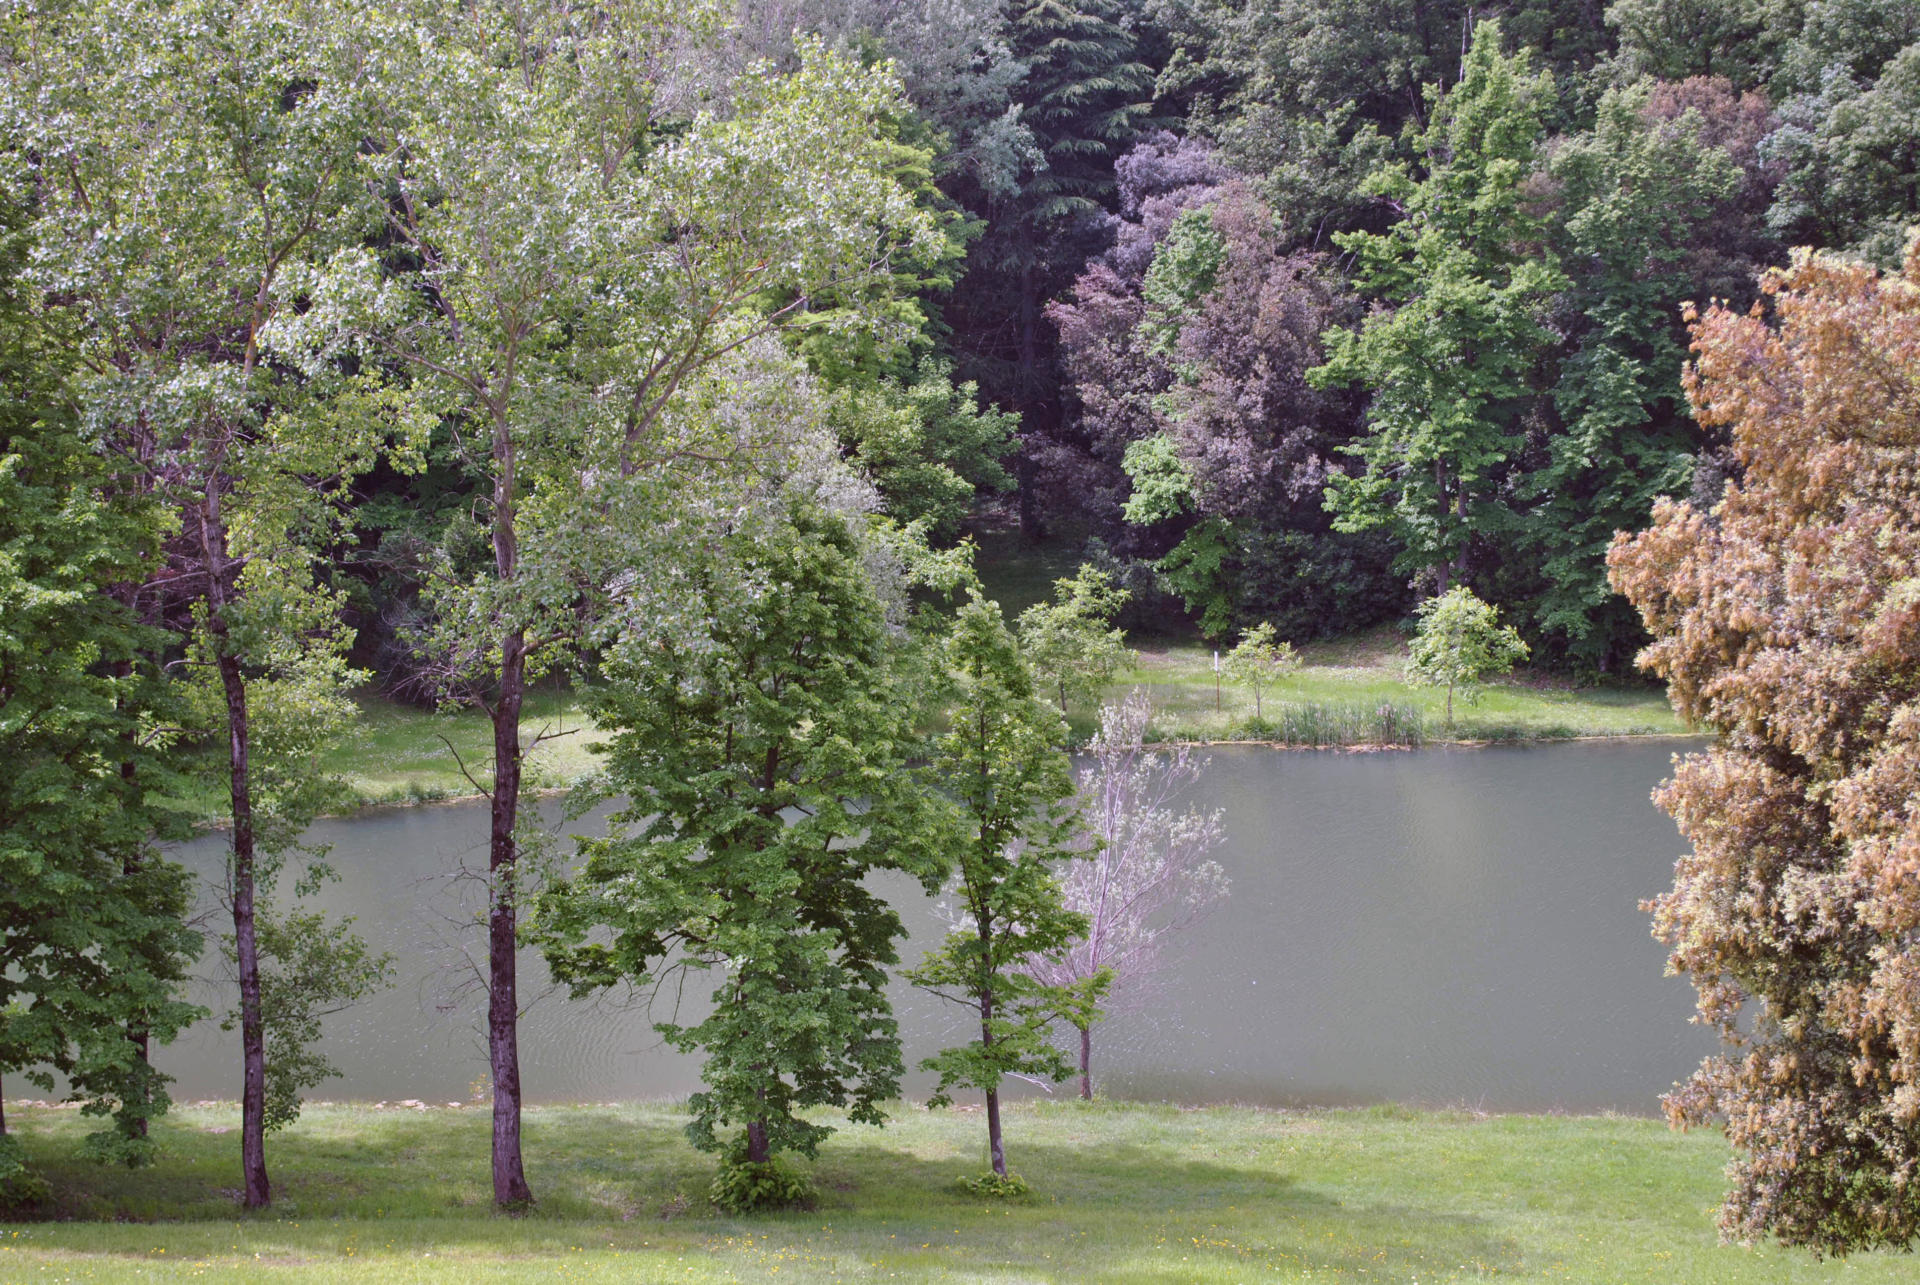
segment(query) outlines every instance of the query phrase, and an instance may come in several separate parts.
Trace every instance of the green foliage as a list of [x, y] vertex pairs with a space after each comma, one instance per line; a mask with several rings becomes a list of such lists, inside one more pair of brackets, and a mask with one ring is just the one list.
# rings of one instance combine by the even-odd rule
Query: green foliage
[[732, 1214], [747, 1214], [763, 1210], [810, 1207], [819, 1192], [812, 1180], [797, 1170], [782, 1156], [761, 1163], [749, 1161], [738, 1155], [728, 1155], [709, 1188], [709, 1198], [715, 1205]]
[[1092, 700], [1111, 682], [1114, 674], [1132, 659], [1123, 630], [1109, 627], [1114, 616], [1128, 600], [1128, 591], [1115, 587], [1108, 573], [1083, 563], [1074, 576], [1055, 581], [1053, 602], [1037, 603], [1022, 613], [1015, 624], [1022, 652], [1035, 673], [1055, 684], [1063, 718], [1071, 698]]
[[847, 454], [863, 468], [884, 499], [889, 515], [902, 523], [925, 521], [933, 539], [951, 540], [979, 495], [1008, 492], [1015, 485], [1003, 462], [1013, 448], [1018, 417], [979, 404], [977, 384], [953, 382], [950, 363], [926, 359], [904, 381], [886, 379], [836, 390], [830, 403], [829, 420]]
[[[686, 611], [684, 628], [651, 617], [644, 598], [625, 614], [594, 703], [595, 719], [610, 733], [602, 795], [626, 799], [605, 839], [580, 840], [581, 869], [542, 897], [539, 928], [554, 977], [581, 993], [622, 984], [648, 986], [669, 969], [714, 974], [713, 1013], [698, 1023], [665, 1022], [657, 1027], [674, 1047], [704, 1054], [704, 1089], [692, 1096], [689, 1135], [698, 1147], [761, 1164], [785, 1149], [811, 1155], [829, 1129], [798, 1114], [812, 1105], [846, 1106], [855, 1121], [880, 1123], [880, 1104], [895, 1095], [903, 1062], [884, 984], [902, 929], [899, 917], [862, 882], [875, 869], [904, 869], [937, 886], [949, 859], [930, 794], [909, 764], [918, 702], [895, 658], [885, 612], [865, 569], [865, 552], [843, 519], [795, 496], [766, 519], [744, 522], [676, 575], [672, 587]], [[742, 1127], [749, 1141], [721, 1134]]]
[[[303, 1092], [341, 1073], [319, 1049], [324, 1017], [366, 998], [389, 982], [394, 968], [390, 954], [373, 952], [352, 929], [353, 919], [331, 920], [318, 912], [277, 912], [267, 904], [257, 916], [256, 929], [261, 960], [261, 1012], [266, 1048], [265, 1131], [272, 1132], [299, 1120]], [[237, 1008], [222, 1022], [222, 1029], [234, 1030], [240, 1021]], [[273, 879], [262, 879], [262, 903], [269, 901]], [[232, 939], [227, 940], [228, 956], [232, 957]]]
[[[1210, 208], [1187, 210], [1178, 215], [1157, 247], [1142, 282], [1141, 295], [1145, 310], [1140, 326], [1147, 349], [1171, 360], [1181, 331], [1201, 300], [1213, 290], [1226, 259], [1226, 243], [1214, 228]], [[1129, 521], [1141, 521], [1130, 513]]]
[[[179, 763], [170, 750], [179, 713], [154, 661], [166, 636], [143, 626], [114, 591], [137, 579], [156, 551], [164, 525], [158, 508], [115, 493], [105, 461], [87, 446], [67, 412], [59, 355], [29, 320], [21, 272], [34, 243], [12, 188], [0, 188], [0, 743], [5, 743], [9, 768], [0, 778], [0, 1076], [18, 1073], [50, 1092], [58, 1071], [89, 1117], [112, 1116], [113, 1128], [89, 1139], [99, 1158], [139, 1165], [153, 1158], [148, 1123], [167, 1110], [166, 1079], [145, 1060], [142, 1041], [166, 1042], [202, 1013], [180, 997], [202, 939], [187, 923], [192, 897], [187, 873], [151, 849], [154, 838], [181, 838], [182, 822], [164, 805]], [[0, 1137], [0, 1182], [19, 1200], [39, 1191], [7, 1140]]]
[[1112, 160], [1143, 125], [1150, 111], [1152, 73], [1140, 59], [1138, 35], [1120, 0], [1017, 0], [1008, 7], [1006, 24], [1011, 52], [1029, 63], [1028, 77], [1020, 92], [1022, 121], [1028, 124], [1044, 163], [1027, 182], [1021, 195], [1024, 220], [1041, 229], [1098, 212], [1113, 188]]
[[1620, 64], [1632, 74], [1676, 82], [1694, 76], [1722, 76], [1739, 88], [1751, 88], [1763, 81], [1770, 62], [1769, 0], [1613, 0], [1605, 10], [1606, 23], [1618, 33]]
[[1311, 374], [1322, 387], [1359, 382], [1371, 392], [1366, 436], [1347, 448], [1364, 466], [1359, 475], [1330, 475], [1326, 501], [1340, 531], [1388, 528], [1402, 548], [1396, 569], [1431, 572], [1442, 587], [1476, 535], [1492, 532], [1510, 521], [1500, 475], [1517, 448], [1536, 367], [1553, 340], [1543, 323], [1546, 304], [1564, 280], [1551, 256], [1542, 252], [1545, 224], [1525, 187], [1554, 97], [1552, 76], [1534, 72], [1530, 52], [1502, 55], [1499, 23], [1478, 25], [1460, 79], [1448, 92], [1430, 88], [1431, 119], [1409, 140], [1428, 165], [1420, 178], [1398, 163], [1374, 173], [1368, 187], [1405, 213], [1387, 233], [1353, 232], [1335, 238], [1354, 257], [1357, 284], [1393, 308], [1373, 314], [1358, 331], [1332, 331], [1326, 336], [1328, 362]]
[[1262, 622], [1244, 630], [1240, 641], [1223, 658], [1223, 667], [1230, 680], [1248, 687], [1254, 695], [1256, 720], [1261, 717], [1261, 700], [1264, 689], [1298, 669], [1301, 660], [1290, 643], [1277, 641], [1276, 631], [1270, 623]]
[[1235, 531], [1230, 523], [1217, 517], [1204, 520], [1191, 528], [1178, 545], [1155, 564], [1170, 590], [1181, 597], [1189, 611], [1198, 613], [1200, 633], [1211, 640], [1230, 633], [1236, 611], [1228, 569], [1235, 549]]
[[1178, 444], [1164, 432], [1138, 439], [1128, 444], [1123, 455], [1123, 468], [1131, 482], [1130, 494], [1121, 511], [1127, 522], [1137, 525], [1149, 525], [1174, 519], [1190, 511], [1195, 503], [1193, 476], [1187, 464], [1181, 457]]
[[[1058, 863], [1081, 858], [1080, 816], [1060, 718], [1036, 698], [1031, 670], [994, 604], [974, 595], [958, 614], [945, 645], [945, 663], [953, 685], [948, 731], [938, 741], [933, 767], [952, 805], [941, 855], [952, 862], [955, 929], [906, 974], [911, 982], [963, 1007], [979, 1025], [979, 1037], [925, 1059], [920, 1065], [940, 1077], [929, 1105], [946, 1105], [957, 1088], [973, 1088], [994, 1097], [1007, 1074], [1062, 1080], [1073, 1071], [1049, 1033], [1055, 1020], [1089, 1026], [1108, 978], [1105, 974], [1068, 985], [1046, 985], [1020, 968], [1031, 956], [1054, 961], [1087, 929], [1086, 916], [1066, 910], [1054, 871]], [[1004, 1172], [999, 1137], [994, 1136], [995, 1170]]]
[[983, 1174], [961, 1179], [960, 1184], [962, 1189], [973, 1194], [998, 1199], [1016, 1199], [1032, 1195], [1033, 1187], [1017, 1173], [1011, 1171], [1003, 1175], [992, 1171]]
[[1447, 720], [1452, 725], [1454, 692], [1459, 688], [1469, 704], [1477, 702], [1483, 678], [1507, 672], [1530, 651], [1514, 629], [1500, 624], [1498, 609], [1482, 601], [1466, 586], [1458, 586], [1420, 605], [1418, 630], [1410, 645], [1409, 679], [1417, 685], [1447, 688]]
[[1767, 145], [1788, 169], [1767, 219], [1794, 244], [1809, 242], [1855, 252], [1887, 268], [1899, 264], [1909, 228], [1920, 214], [1920, 40], [1890, 58], [1873, 79], [1857, 78], [1839, 67], [1826, 68], [1817, 91], [1792, 100], [1782, 108], [1788, 122]]
[[1546, 441], [1546, 458], [1524, 476], [1518, 494], [1530, 503], [1519, 538], [1544, 583], [1529, 599], [1534, 624], [1556, 649], [1589, 671], [1621, 667], [1643, 637], [1629, 609], [1606, 585], [1605, 554], [1615, 532], [1644, 527], [1659, 496], [1685, 493], [1702, 438], [1686, 411], [1678, 380], [1684, 355], [1673, 291], [1711, 220], [1741, 179], [1726, 150], [1705, 143], [1701, 116], [1692, 111], [1669, 123], [1648, 119], [1645, 87], [1604, 95], [1593, 131], [1564, 145], [1552, 159], [1551, 174], [1561, 187], [1563, 261], [1573, 267], [1562, 305], [1578, 338], [1561, 360], [1552, 400], [1562, 423]]
[[0, 1133], [0, 1213], [9, 1214], [31, 1212], [51, 1197], [52, 1189], [45, 1179], [28, 1170], [20, 1156], [18, 1142], [8, 1134]]

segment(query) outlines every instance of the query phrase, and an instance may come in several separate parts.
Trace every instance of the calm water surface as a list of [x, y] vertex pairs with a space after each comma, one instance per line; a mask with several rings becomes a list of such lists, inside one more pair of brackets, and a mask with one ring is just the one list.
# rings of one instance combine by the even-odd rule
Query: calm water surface
[[[1217, 855], [1233, 881], [1228, 903], [1185, 933], [1144, 1004], [1096, 1028], [1095, 1076], [1112, 1095], [1193, 1102], [1344, 1103], [1389, 1100], [1495, 1109], [1656, 1112], [1658, 1097], [1713, 1047], [1710, 1035], [1689, 1023], [1691, 988], [1663, 973], [1664, 952], [1636, 903], [1664, 888], [1682, 844], [1671, 822], [1649, 805], [1648, 792], [1667, 773], [1674, 742], [1636, 742], [1346, 755], [1216, 747], [1193, 802], [1223, 811], [1228, 842]], [[343, 877], [322, 895], [329, 909], [354, 915], [367, 938], [395, 955], [399, 974], [392, 990], [330, 1021], [327, 1049], [344, 1075], [312, 1096], [354, 1100], [471, 1100], [485, 1092], [480, 884], [466, 872], [484, 867], [485, 807], [463, 804], [379, 811], [315, 826]], [[522, 1078], [529, 1101], [613, 1100], [686, 1094], [697, 1085], [697, 1063], [662, 1047], [650, 1024], [674, 1009], [694, 1013], [712, 984], [695, 975], [682, 995], [579, 1003], [551, 990], [537, 956], [523, 956]], [[182, 1100], [239, 1096], [237, 1041], [208, 1022], [156, 1056]], [[895, 995], [910, 1064], [964, 1033], [954, 1011], [902, 987]], [[913, 935], [903, 953], [911, 960], [937, 932], [932, 905], [915, 884], [889, 883]], [[181, 850], [182, 860], [209, 877], [221, 870], [224, 840], [216, 835]], [[203, 1000], [220, 1008], [231, 1002], [209, 982]]]

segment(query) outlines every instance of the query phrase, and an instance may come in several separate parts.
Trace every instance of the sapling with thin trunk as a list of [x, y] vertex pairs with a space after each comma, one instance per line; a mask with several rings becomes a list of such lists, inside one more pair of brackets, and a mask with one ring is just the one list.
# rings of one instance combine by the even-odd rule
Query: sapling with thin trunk
[[[1046, 986], [1073, 987], [1105, 975], [1113, 979], [1100, 1016], [1142, 1009], [1153, 1002], [1152, 982], [1171, 940], [1217, 907], [1228, 893], [1228, 877], [1207, 855], [1225, 840], [1220, 811], [1202, 813], [1186, 802], [1206, 763], [1192, 758], [1185, 745], [1162, 751], [1145, 746], [1152, 704], [1138, 689], [1120, 701], [1103, 706], [1099, 731], [1084, 751], [1090, 760], [1079, 772], [1079, 795], [1085, 819], [1087, 859], [1064, 862], [1059, 875], [1065, 908], [1086, 916], [1087, 931], [1056, 957], [1030, 956], [1021, 968]], [[1080, 1094], [1092, 1098], [1092, 1020], [1074, 1022], [1078, 1040]]]

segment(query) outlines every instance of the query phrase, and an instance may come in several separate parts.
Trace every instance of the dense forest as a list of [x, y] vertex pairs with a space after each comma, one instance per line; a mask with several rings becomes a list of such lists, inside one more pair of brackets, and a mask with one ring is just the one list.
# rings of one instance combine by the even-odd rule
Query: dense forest
[[[877, 1122], [905, 1067], [884, 991], [902, 927], [863, 879], [885, 869], [950, 892], [965, 911], [910, 979], [976, 1013], [979, 1038], [925, 1060], [940, 1089], [986, 1095], [995, 1193], [1010, 1193], [996, 1091], [1005, 1076], [1068, 1077], [1054, 1024], [1088, 1030], [1112, 970], [1062, 968], [1088, 927], [1058, 872], [1093, 853], [1060, 714], [1100, 691], [1125, 627], [1228, 642], [1256, 695], [1300, 643], [1398, 621], [1484, 620], [1482, 647], [1584, 680], [1629, 675], [1644, 647], [1697, 725], [1737, 738], [1804, 804], [1857, 768], [1855, 746], [1903, 728], [1878, 676], [1844, 692], [1832, 760], [1763, 732], [1792, 689], [1741, 705], [1687, 666], [1724, 667], [1761, 644], [1675, 588], [1673, 566], [1711, 582], [1705, 512], [1740, 517], [1739, 484], [1799, 495], [1798, 457], [1769, 452], [1770, 419], [1730, 400], [1790, 300], [1843, 277], [1897, 342], [1909, 229], [1920, 220], [1920, 0], [1007, 0], [475, 1], [36, 0], [0, 14], [0, 716], [16, 769], [0, 785], [0, 1068], [87, 1101], [101, 1158], [144, 1164], [167, 1093], [149, 1050], [206, 1015], [180, 997], [202, 951], [226, 952], [244, 1072], [244, 1205], [270, 1203], [264, 1140], [332, 1070], [315, 1049], [320, 1019], [382, 984], [389, 962], [300, 898], [334, 873], [300, 835], [342, 797], [314, 757], [350, 723], [356, 689], [485, 717], [491, 754], [460, 769], [488, 802], [485, 946], [494, 1200], [524, 1209], [516, 956], [531, 945], [578, 995], [656, 979], [667, 957], [731, 980], [715, 1016], [665, 1035], [708, 1059], [690, 1135], [724, 1160], [716, 1199], [745, 1208], [786, 1198], [781, 1152], [813, 1154], [819, 1105]], [[625, 800], [608, 837], [550, 853], [529, 822], [530, 691], [577, 680], [609, 739], [596, 798]], [[1841, 1230], [1847, 1202], [1741, 1206], [1739, 1225], [1839, 1248], [1914, 1235], [1911, 1145], [1861, 1160], [1891, 1170], [1879, 1230]], [[1008, 530], [1085, 568], [1014, 628], [979, 590], [969, 537]], [[158, 845], [189, 830], [184, 781], [218, 781], [232, 849], [217, 932]], [[1888, 534], [1864, 572], [1863, 614], [1910, 569]], [[1895, 1080], [1913, 1064], [1911, 1029], [1855, 1012], [1846, 1039], [1900, 1045]], [[1670, 903], [1665, 926], [1713, 968], [1768, 975], [1778, 959], [1710, 958]], [[1901, 455], [1872, 478], [1892, 532], [1911, 476]], [[1861, 1116], [1911, 1140], [1913, 1111], [1873, 1090]], [[0, 1200], [34, 1196], [0, 1119]], [[1872, 664], [1912, 665], [1894, 606]], [[1810, 402], [1848, 366], [1807, 362]], [[1713, 1104], [1768, 1092], [1727, 1072]], [[1781, 947], [1797, 961], [1826, 949], [1818, 932]], [[1856, 903], [1831, 889], [1821, 923]]]

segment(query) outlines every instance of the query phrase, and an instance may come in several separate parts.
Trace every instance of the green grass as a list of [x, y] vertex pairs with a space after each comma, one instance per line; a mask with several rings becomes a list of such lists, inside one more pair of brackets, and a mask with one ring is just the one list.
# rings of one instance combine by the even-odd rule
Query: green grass
[[1920, 1267], [1910, 1256], [1870, 1255], [1825, 1264], [1795, 1250], [1719, 1246], [1712, 1221], [1726, 1145], [1711, 1133], [1673, 1134], [1656, 1121], [1615, 1117], [1496, 1117], [1392, 1108], [1299, 1113], [1040, 1102], [1008, 1112], [1008, 1155], [1036, 1192], [1008, 1202], [968, 1195], [959, 1183], [982, 1168], [984, 1127], [978, 1111], [931, 1114], [907, 1108], [887, 1130], [849, 1126], [826, 1142], [814, 1171], [822, 1193], [816, 1209], [746, 1218], [720, 1217], [703, 1198], [713, 1164], [684, 1143], [679, 1111], [664, 1105], [544, 1108], [526, 1114], [526, 1149], [539, 1207], [521, 1219], [491, 1213], [486, 1172], [487, 1111], [318, 1107], [268, 1144], [279, 1204], [265, 1216], [244, 1216], [236, 1207], [238, 1133], [232, 1107], [182, 1108], [158, 1127], [164, 1159], [144, 1172], [95, 1168], [77, 1155], [85, 1123], [71, 1111], [9, 1110], [9, 1121], [57, 1194], [43, 1220], [0, 1227], [0, 1281], [224, 1278], [413, 1281], [888, 1281], [1177, 1283], [1330, 1280], [1416, 1282], [1465, 1280], [1711, 1282], [1912, 1281]]
[[[1138, 664], [1117, 678], [1115, 693], [1143, 685], [1154, 699], [1156, 734], [1166, 740], [1273, 740], [1314, 746], [1375, 741], [1381, 705], [1412, 716], [1420, 734], [1395, 741], [1525, 741], [1597, 736], [1679, 735], [1686, 731], [1657, 686], [1636, 682], [1611, 686], [1575, 685], [1551, 675], [1523, 671], [1489, 686], [1474, 705], [1456, 699], [1452, 727], [1447, 726], [1445, 691], [1412, 687], [1405, 680], [1406, 643], [1395, 629], [1387, 627], [1302, 648], [1303, 670], [1263, 695], [1259, 726], [1251, 694], [1222, 679], [1216, 690], [1211, 647], [1194, 636], [1137, 638]], [[976, 533], [976, 568], [987, 596], [1000, 602], [1010, 622], [1027, 606], [1050, 597], [1054, 580], [1073, 574], [1080, 562], [1080, 545], [1071, 539], [1028, 545], [1011, 525], [986, 525]], [[1074, 730], [1082, 739], [1093, 732], [1098, 711], [1090, 707], [1069, 710]]]
[[[422, 802], [476, 793], [468, 774], [485, 783], [492, 760], [491, 724], [481, 711], [439, 713], [396, 703], [371, 692], [356, 696], [361, 712], [352, 736], [331, 749], [323, 760], [323, 767], [344, 777], [360, 800], [368, 804]], [[588, 748], [598, 734], [574, 692], [541, 688], [530, 692], [523, 707], [523, 741], [544, 737], [528, 754], [526, 772], [535, 788], [561, 787], [594, 769], [597, 759]]]
[[[1382, 704], [1412, 717], [1424, 741], [1528, 740], [1588, 736], [1675, 734], [1685, 731], [1657, 689], [1575, 687], [1524, 674], [1493, 685], [1476, 706], [1457, 701], [1454, 729], [1446, 731], [1443, 692], [1410, 687], [1403, 678], [1404, 643], [1390, 629], [1304, 649], [1305, 667], [1263, 697], [1264, 726], [1254, 726], [1252, 695], [1226, 681], [1220, 685], [1221, 709], [1217, 711], [1210, 650], [1199, 644], [1143, 646], [1134, 667], [1118, 676], [1114, 693], [1144, 685], [1155, 703], [1154, 734], [1167, 740], [1259, 739], [1312, 745], [1374, 742]], [[481, 711], [433, 712], [362, 692], [357, 698], [361, 713], [351, 734], [324, 755], [323, 766], [345, 778], [355, 804], [362, 806], [427, 802], [477, 794], [461, 767], [484, 783], [491, 760], [491, 726]], [[528, 780], [537, 787], [562, 787], [594, 770], [596, 760], [590, 749], [598, 734], [574, 692], [541, 688], [527, 698], [526, 738], [554, 734], [531, 749]], [[188, 804], [210, 820], [220, 817], [225, 800], [212, 785]], [[1096, 710], [1079, 705], [1070, 710], [1073, 729], [1082, 739], [1093, 731]]]
[[1027, 607], [1052, 599], [1055, 580], [1074, 576], [1082, 562], [1083, 543], [1065, 539], [1035, 544], [1024, 542], [1016, 525], [981, 522], [970, 534], [976, 546], [975, 569], [986, 597], [999, 603], [1007, 620], [1012, 623]]
[[[1302, 649], [1303, 668], [1262, 694], [1262, 714], [1266, 723], [1284, 726], [1287, 706], [1313, 705], [1332, 710], [1370, 710], [1388, 704], [1418, 713], [1426, 741], [1510, 741], [1595, 736], [1674, 735], [1686, 732], [1658, 688], [1642, 685], [1608, 687], [1571, 685], [1546, 676], [1521, 672], [1486, 687], [1476, 705], [1456, 698], [1452, 730], [1447, 730], [1445, 690], [1416, 688], [1404, 681], [1405, 643], [1394, 630], [1384, 629], [1333, 642], [1312, 644]], [[1141, 648], [1135, 667], [1120, 675], [1115, 688], [1146, 687], [1154, 702], [1156, 732], [1166, 739], [1268, 739], [1247, 726], [1256, 711], [1251, 693], [1222, 678], [1217, 691], [1210, 647], [1195, 643]], [[1072, 710], [1076, 731], [1091, 731], [1093, 710]]]
[[[473, 796], [489, 781], [492, 758], [492, 728], [483, 711], [467, 709], [444, 713], [394, 702], [371, 690], [354, 694], [360, 712], [349, 733], [321, 755], [322, 769], [343, 779], [354, 807], [431, 802]], [[598, 735], [576, 692], [543, 688], [529, 692], [524, 705], [523, 743], [530, 744], [525, 773], [528, 784], [535, 789], [562, 788], [593, 771], [598, 758], [588, 749]], [[183, 801], [191, 812], [216, 823], [227, 814], [223, 779], [215, 775]]]

